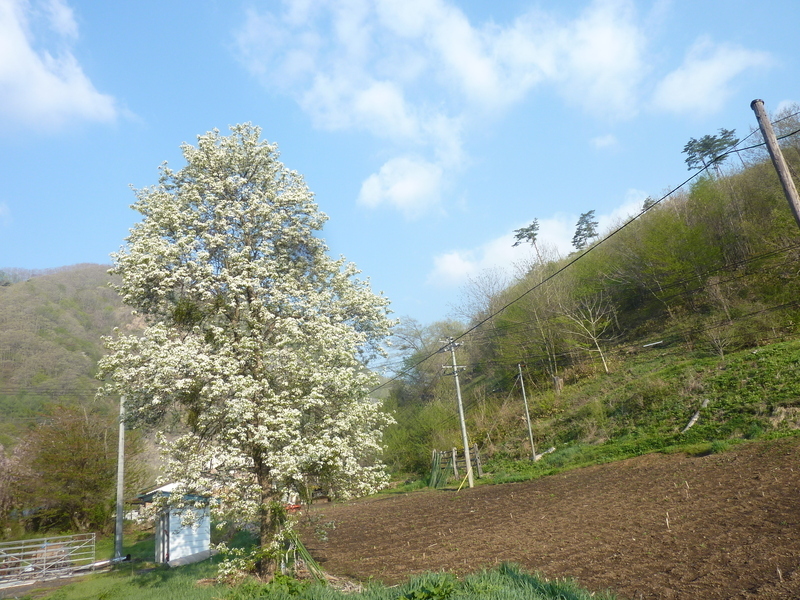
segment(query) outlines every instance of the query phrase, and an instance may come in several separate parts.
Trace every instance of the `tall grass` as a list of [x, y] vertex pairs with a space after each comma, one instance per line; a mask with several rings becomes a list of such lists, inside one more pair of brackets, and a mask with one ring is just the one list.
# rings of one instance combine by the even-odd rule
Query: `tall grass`
[[394, 587], [371, 585], [358, 592], [343, 592], [326, 585], [316, 583], [303, 585], [282, 581], [273, 584], [263, 585], [252, 582], [231, 590], [223, 600], [249, 600], [259, 598], [274, 600], [508, 600], [588, 600], [592, 598], [602, 600], [613, 600], [614, 596], [609, 593], [591, 593], [569, 580], [548, 580], [540, 576], [527, 573], [515, 565], [503, 564], [495, 569], [474, 574], [460, 579], [448, 573], [429, 573], [414, 578], [402, 585]]
[[[6, 596], [28, 600], [287, 600], [465, 600], [471, 599], [524, 600], [586, 600], [590, 598], [611, 599], [611, 594], [592, 595], [569, 580], [551, 580], [524, 572], [515, 565], [503, 564], [494, 569], [459, 578], [449, 573], [430, 573], [412, 578], [400, 586], [387, 587], [378, 583], [370, 583], [358, 591], [342, 591], [326, 583], [322, 577], [300, 581], [280, 574], [268, 585], [252, 579], [235, 586], [214, 583], [219, 556], [203, 562], [172, 569], [152, 562], [154, 555], [154, 540], [152, 535], [140, 534], [134, 542], [124, 547], [124, 552], [131, 554], [132, 561], [119, 564], [110, 571], [82, 577], [55, 590], [44, 589], [24, 591], [5, 590]], [[113, 553], [113, 538], [98, 541], [98, 558]], [[248, 534], [237, 534], [231, 542], [235, 547], [255, 544], [255, 538]], [[310, 568], [316, 564], [302, 549], [300, 556]]]
[[163, 567], [144, 573], [138, 572], [128, 564], [122, 564], [114, 570], [107, 573], [92, 575], [48, 593], [34, 590], [21, 598], [27, 599], [72, 600], [213, 600], [218, 598], [225, 592], [222, 588], [215, 586], [198, 586], [197, 581], [214, 576], [215, 566], [209, 562], [174, 569]]
[[[670, 356], [660, 362], [658, 357], [631, 363], [628, 370], [567, 386], [558, 401], [562, 403], [556, 415], [537, 422], [535, 434], [540, 447], [555, 446], [558, 450], [535, 463], [521, 456], [521, 452], [501, 448], [484, 464], [484, 470], [495, 475], [489, 480], [495, 483], [524, 480], [548, 475], [567, 469], [609, 462], [655, 452], [699, 455], [723, 452], [732, 445], [748, 440], [775, 438], [800, 434], [800, 340], [729, 353], [724, 359]], [[699, 407], [700, 419], [684, 434], [683, 429]], [[704, 399], [709, 401], [706, 407], [700, 408]]]

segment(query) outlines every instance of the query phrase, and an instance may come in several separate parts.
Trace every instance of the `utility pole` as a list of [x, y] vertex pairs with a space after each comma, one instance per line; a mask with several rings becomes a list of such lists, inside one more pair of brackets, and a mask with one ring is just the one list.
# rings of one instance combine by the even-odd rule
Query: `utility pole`
[[780, 179], [784, 192], [797, 224], [800, 228], [800, 198], [788, 167], [777, 140], [773, 129], [765, 110], [763, 100], [756, 99], [751, 102], [751, 108], [755, 113], [761, 131], [769, 152], [770, 156]]
[[[451, 336], [447, 341], [447, 345], [439, 351], [442, 352], [450, 351], [452, 356], [452, 364], [453, 372], [457, 394], [457, 400], [461, 429], [467, 473], [468, 483], [470, 488], [474, 487], [473, 475], [464, 414], [458, 374], [459, 367], [456, 362], [455, 347], [462, 345], [456, 343]], [[448, 368], [445, 364], [442, 368]]]
[[125, 411], [124, 406], [125, 398], [121, 395], [120, 402], [119, 433], [118, 440], [117, 490], [116, 491], [116, 516], [115, 539], [115, 559], [122, 559], [123, 542], [124, 506], [124, 459], [125, 437]]
[[533, 436], [528, 404], [525, 389], [523, 376], [521, 367], [521, 363], [518, 364], [519, 373], [519, 377], [524, 403], [525, 413], [531, 447], [531, 460], [535, 461], [537, 460], [536, 455]]

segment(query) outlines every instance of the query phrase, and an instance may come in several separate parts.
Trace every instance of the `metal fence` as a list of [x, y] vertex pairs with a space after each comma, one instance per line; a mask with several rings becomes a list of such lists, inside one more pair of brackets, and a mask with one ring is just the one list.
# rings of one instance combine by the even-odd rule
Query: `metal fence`
[[6, 587], [28, 581], [39, 581], [71, 576], [77, 571], [91, 567], [95, 561], [95, 533], [41, 538], [0, 543], [0, 588]]

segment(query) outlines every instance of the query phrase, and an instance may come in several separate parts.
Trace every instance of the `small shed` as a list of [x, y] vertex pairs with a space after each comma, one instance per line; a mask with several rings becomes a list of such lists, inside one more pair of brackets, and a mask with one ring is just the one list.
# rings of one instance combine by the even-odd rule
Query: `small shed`
[[[185, 504], [192, 504], [198, 501], [206, 501], [202, 507], [187, 506], [183, 508], [168, 506], [156, 516], [155, 529], [155, 563], [166, 563], [172, 567], [203, 560], [211, 555], [210, 544], [211, 535], [210, 514], [207, 498], [202, 496], [185, 495], [183, 499]], [[170, 496], [178, 484], [172, 483], [160, 487], [138, 497], [143, 503], [152, 503], [156, 498]], [[187, 515], [186, 511], [191, 511], [194, 515]], [[184, 526], [184, 520], [191, 523]]]

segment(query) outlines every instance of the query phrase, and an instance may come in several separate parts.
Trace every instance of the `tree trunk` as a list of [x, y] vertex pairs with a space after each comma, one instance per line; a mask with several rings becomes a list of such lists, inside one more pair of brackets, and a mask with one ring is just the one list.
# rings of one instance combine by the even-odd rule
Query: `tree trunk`
[[597, 339], [593, 338], [594, 343], [599, 354], [601, 358], [604, 368], [606, 374], [610, 373], [604, 354], [601, 348]]
[[273, 513], [273, 505], [276, 499], [275, 492], [271, 479], [269, 469], [259, 457], [255, 462], [257, 482], [260, 490], [259, 521], [259, 541], [261, 556], [255, 566], [257, 575], [263, 579], [268, 580], [274, 575], [276, 568], [275, 556], [267, 552], [274, 540], [278, 531], [278, 522], [276, 517]]

